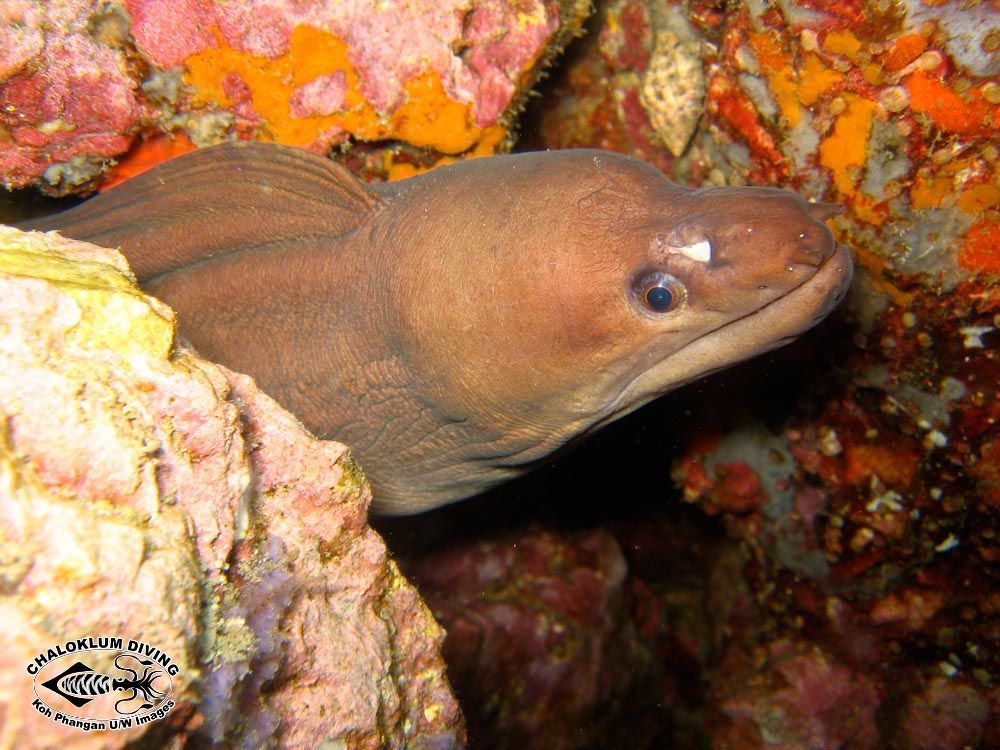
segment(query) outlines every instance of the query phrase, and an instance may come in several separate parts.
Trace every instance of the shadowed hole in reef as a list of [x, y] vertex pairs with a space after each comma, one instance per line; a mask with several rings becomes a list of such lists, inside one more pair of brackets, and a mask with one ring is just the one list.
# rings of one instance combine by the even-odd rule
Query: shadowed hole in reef
[[554, 102], [562, 101], [567, 88], [565, 79], [567, 72], [583, 59], [595, 55], [593, 47], [598, 44], [599, 36], [605, 22], [604, 3], [596, 3], [597, 7], [584, 24], [583, 33], [568, 45], [549, 68], [543, 72], [531, 95], [527, 97], [523, 109], [517, 118], [518, 139], [513, 149], [514, 152], [543, 150], [549, 147], [544, 141], [541, 131], [541, 122], [546, 111], [552, 107]]
[[34, 189], [29, 188], [13, 191], [7, 191], [0, 187], [0, 224], [13, 224], [33, 218], [58, 213], [81, 203], [85, 199], [78, 196], [71, 196], [59, 198], [46, 196]]

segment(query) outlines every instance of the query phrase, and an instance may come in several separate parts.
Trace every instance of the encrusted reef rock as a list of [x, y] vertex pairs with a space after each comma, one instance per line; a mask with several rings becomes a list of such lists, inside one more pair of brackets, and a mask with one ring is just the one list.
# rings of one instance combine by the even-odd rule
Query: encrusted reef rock
[[837, 228], [859, 250], [856, 259], [878, 282], [887, 283], [899, 272], [955, 281], [977, 271], [999, 271], [997, 213], [1000, 206], [995, 131], [1000, 119], [1000, 14], [993, 2], [855, 2], [720, 3], [691, 0], [674, 4], [658, 0], [606, 0], [598, 10], [600, 25], [553, 88], [540, 120], [540, 146], [598, 146], [636, 154], [688, 184], [776, 184], [847, 206]]
[[879, 691], [863, 671], [853, 671], [830, 660], [824, 653], [805, 644], [780, 641], [770, 644], [767, 648], [753, 655], [754, 662], [743, 663], [741, 658], [725, 664], [721, 680], [714, 686], [720, 715], [712, 718], [720, 724], [712, 733], [713, 750], [799, 750], [803, 748], [850, 748], [854, 750], [875, 750], [886, 745], [880, 742], [876, 722], [876, 712], [879, 705]]
[[603, 530], [570, 535], [532, 529], [499, 536], [488, 536], [421, 557], [409, 572], [448, 633], [444, 654], [468, 719], [471, 745], [478, 748], [565, 748], [633, 746], [640, 728], [627, 720], [641, 716], [648, 703], [636, 698], [655, 695], [662, 673], [648, 642], [630, 618], [632, 597], [625, 584], [627, 566], [615, 538]]
[[[449, 748], [464, 745], [463, 720], [445, 676], [440, 650], [443, 633], [365, 519], [371, 491], [344, 445], [315, 439], [248, 379], [203, 360], [175, 342], [173, 311], [137, 289], [120, 254], [50, 234], [28, 234], [0, 226], [0, 652], [0, 739], [10, 748], [235, 747]], [[122, 731], [83, 731], [45, 717], [36, 709], [27, 664], [50, 648], [87, 636], [117, 636], [156, 645], [180, 667], [172, 686], [173, 709], [164, 719]]]
[[[398, 520], [382, 524], [402, 565], [448, 632], [444, 654], [468, 724], [470, 746], [480, 748], [694, 748], [707, 746], [705, 727], [715, 683], [715, 671], [734, 630], [753, 621], [753, 601], [742, 573], [743, 557], [716, 520], [693, 507], [679, 502], [668, 516], [654, 503], [639, 508], [632, 498], [594, 516], [574, 501], [541, 514], [536, 507], [538, 482], [523, 488], [521, 499], [533, 505], [523, 525], [500, 513], [500, 505], [509, 506], [509, 497], [485, 498], [399, 524]], [[609, 456], [593, 445], [583, 449], [598, 472], [607, 472]], [[822, 723], [802, 714], [797, 721]], [[611, 497], [599, 488], [601, 499]]]
[[[968, 286], [936, 301], [918, 294], [905, 312], [898, 307], [883, 314], [869, 341], [863, 334], [832, 349], [844, 359], [837, 379], [817, 384], [793, 403], [801, 412], [775, 431], [752, 419], [733, 431], [702, 437], [674, 467], [673, 475], [689, 500], [722, 517], [731, 533], [747, 544], [746, 573], [757, 606], [754, 620], [733, 629], [741, 634], [731, 648], [752, 654], [778, 634], [796, 634], [847, 669], [865, 674], [882, 698], [880, 714], [892, 737], [926, 736], [922, 685], [943, 681], [963, 698], [939, 710], [954, 713], [955, 737], [973, 737], [973, 741], [937, 747], [994, 746], [1000, 705], [995, 679], [1000, 670], [996, 642], [997, 468], [990, 452], [997, 438], [996, 386], [1000, 381], [996, 351], [980, 339], [1000, 305], [997, 287], [978, 286], [967, 299]], [[964, 700], [981, 707], [967, 712], [957, 706]], [[830, 352], [814, 353], [818, 361], [831, 362]], [[895, 740], [898, 747], [923, 746]]]
[[[846, 206], [832, 225], [858, 261], [854, 289], [840, 314], [792, 347], [744, 370], [765, 373], [752, 384], [732, 378], [711, 404], [691, 397], [692, 429], [671, 474], [687, 499], [720, 518], [745, 551], [741, 571], [751, 606], [736, 619], [714, 616], [731, 635], [717, 657], [718, 679], [708, 701], [707, 733], [716, 747], [990, 747], [999, 746], [996, 576], [1000, 473], [1000, 359], [1000, 189], [995, 131], [1000, 124], [1000, 13], [992, 2], [897, 2], [665, 3], [654, 0], [610, 0], [598, 7], [599, 26], [549, 92], [556, 101], [538, 113], [539, 146], [602, 146], [636, 154], [688, 184], [772, 184]], [[837, 713], [862, 698], [878, 706], [874, 715]], [[663, 70], [695, 69], [685, 82], [661, 82]], [[789, 702], [789, 686], [798, 684], [807, 699]], [[951, 728], [931, 739], [934, 722]], [[839, 733], [847, 724], [857, 730], [849, 739]]]
[[255, 138], [300, 146], [319, 152], [366, 142], [351, 165], [373, 174], [401, 176], [446, 158], [489, 153], [505, 145], [507, 130], [538, 73], [577, 31], [591, 6], [584, 0], [528, 0], [514, 4], [492, 0], [412, 0], [390, 3], [355, 2], [351, 0], [283, 1], [155, 0], [72, 0], [56, 3], [45, 0], [13, 0], [0, 8], [0, 174], [7, 188], [35, 185], [56, 195], [91, 188], [138, 135], [173, 134], [139, 143], [118, 176], [181, 151], [234, 138]]

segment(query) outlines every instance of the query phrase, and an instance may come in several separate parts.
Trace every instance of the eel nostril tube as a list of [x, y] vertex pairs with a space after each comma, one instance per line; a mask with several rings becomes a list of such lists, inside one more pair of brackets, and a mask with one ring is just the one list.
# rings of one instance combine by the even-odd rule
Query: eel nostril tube
[[803, 248], [808, 252], [816, 255], [820, 262], [832, 256], [836, 250], [836, 240], [829, 227], [821, 222], [802, 231], [799, 236]]
[[824, 233], [818, 232], [811, 228], [800, 230], [789, 245], [784, 259], [791, 265], [798, 265], [819, 266], [833, 252], [833, 241], [828, 231]]
[[842, 213], [844, 209], [843, 205], [831, 203], [806, 203], [809, 214], [818, 221], [824, 221]]

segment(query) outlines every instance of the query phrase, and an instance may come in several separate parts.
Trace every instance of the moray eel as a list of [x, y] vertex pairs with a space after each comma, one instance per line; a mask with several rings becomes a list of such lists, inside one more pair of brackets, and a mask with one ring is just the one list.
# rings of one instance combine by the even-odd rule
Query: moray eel
[[68, 237], [122, 249], [143, 287], [176, 309], [181, 333], [205, 356], [248, 374], [319, 437], [335, 437], [351, 446], [373, 483], [377, 513], [411, 514], [465, 498], [522, 473], [552, 453], [678, 386], [785, 343], [817, 323], [840, 302], [852, 276], [852, 260], [824, 223], [839, 207], [810, 203], [785, 190], [751, 187], [687, 189], [673, 184], [657, 169], [633, 158], [597, 150], [552, 151], [467, 160], [395, 183], [364, 185], [338, 164], [307, 152], [271, 144], [235, 143], [206, 149], [172, 160], [64, 213], [33, 223], [27, 228], [59, 230]]

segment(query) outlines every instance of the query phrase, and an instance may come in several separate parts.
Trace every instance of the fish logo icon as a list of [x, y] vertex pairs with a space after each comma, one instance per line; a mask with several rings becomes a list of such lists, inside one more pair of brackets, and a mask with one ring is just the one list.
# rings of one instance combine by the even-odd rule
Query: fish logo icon
[[[40, 684], [60, 696], [79, 709], [99, 696], [119, 691], [130, 693], [115, 702], [115, 711], [125, 716], [154, 707], [154, 702], [164, 697], [167, 692], [156, 689], [153, 684], [159, 677], [167, 675], [164, 670], [156, 668], [155, 661], [141, 660], [130, 654], [120, 654], [114, 661], [115, 667], [130, 674], [131, 678], [115, 678], [95, 671], [82, 661], [78, 661], [54, 677]], [[133, 669], [119, 662], [124, 659], [134, 659], [143, 669], [142, 675]], [[141, 696], [143, 701], [133, 708], [129, 707]]]

